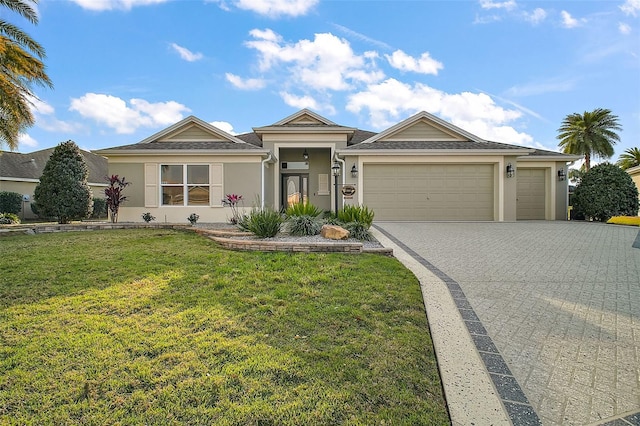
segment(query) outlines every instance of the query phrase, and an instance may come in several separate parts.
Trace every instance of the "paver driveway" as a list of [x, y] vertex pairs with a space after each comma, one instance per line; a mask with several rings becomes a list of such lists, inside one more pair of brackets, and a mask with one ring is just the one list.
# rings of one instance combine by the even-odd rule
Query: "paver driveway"
[[633, 248], [636, 238], [640, 239], [639, 228], [580, 222], [454, 223], [402, 223], [383, 222], [375, 224], [379, 229], [398, 240], [457, 282], [540, 419], [544, 425], [581, 425], [610, 423], [617, 425], [640, 424], [640, 248]]

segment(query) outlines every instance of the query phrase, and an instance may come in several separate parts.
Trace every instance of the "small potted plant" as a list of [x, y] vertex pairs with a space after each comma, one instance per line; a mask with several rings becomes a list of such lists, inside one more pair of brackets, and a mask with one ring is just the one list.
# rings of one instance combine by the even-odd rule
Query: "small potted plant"
[[196, 224], [200, 216], [195, 213], [191, 213], [193, 214], [190, 214], [188, 218], [187, 218], [189, 222], [192, 226]]

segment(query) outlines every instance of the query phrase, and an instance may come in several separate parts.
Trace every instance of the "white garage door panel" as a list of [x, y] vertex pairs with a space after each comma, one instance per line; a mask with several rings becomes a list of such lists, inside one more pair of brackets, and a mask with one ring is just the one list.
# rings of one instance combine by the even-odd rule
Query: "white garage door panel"
[[373, 209], [377, 220], [494, 220], [493, 183], [493, 166], [489, 164], [478, 165], [458, 164], [438, 165], [416, 164], [372, 164], [364, 166], [363, 195], [364, 204]]
[[544, 220], [546, 208], [545, 175], [545, 169], [518, 169], [517, 174], [517, 206], [516, 216], [517, 220]]

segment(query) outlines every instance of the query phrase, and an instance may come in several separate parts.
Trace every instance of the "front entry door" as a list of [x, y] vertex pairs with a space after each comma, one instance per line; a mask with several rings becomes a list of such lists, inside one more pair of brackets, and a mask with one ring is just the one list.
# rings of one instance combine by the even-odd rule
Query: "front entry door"
[[308, 174], [288, 174], [286, 175], [282, 175], [282, 185], [281, 192], [282, 196], [281, 205], [285, 211], [290, 205], [296, 204], [301, 202], [308, 203]]

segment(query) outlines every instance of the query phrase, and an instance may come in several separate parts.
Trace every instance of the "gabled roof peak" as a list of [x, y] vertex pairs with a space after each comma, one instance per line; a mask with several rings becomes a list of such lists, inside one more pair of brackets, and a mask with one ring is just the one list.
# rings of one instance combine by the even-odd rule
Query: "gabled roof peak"
[[336, 126], [337, 124], [318, 114], [306, 108], [301, 110], [273, 124], [273, 126], [294, 125], [319, 125]]
[[222, 139], [225, 139], [230, 142], [242, 144], [247, 143], [240, 139], [212, 125], [197, 117], [190, 115], [171, 126], [156, 133], [139, 142], [139, 144], [147, 144], [163, 138], [176, 132], [183, 128], [186, 128], [190, 125], [195, 125], [200, 127], [206, 131]]
[[428, 122], [435, 127], [441, 129], [443, 132], [453, 136], [457, 139], [464, 139], [475, 142], [485, 142], [487, 141], [462, 129], [436, 116], [425, 111], [421, 111], [362, 142], [363, 144], [367, 143], [371, 143], [388, 138], [395, 134], [400, 132], [422, 121]]

